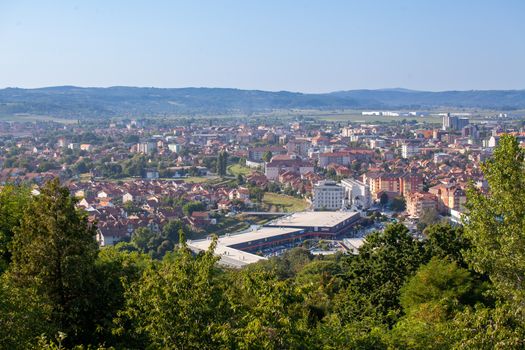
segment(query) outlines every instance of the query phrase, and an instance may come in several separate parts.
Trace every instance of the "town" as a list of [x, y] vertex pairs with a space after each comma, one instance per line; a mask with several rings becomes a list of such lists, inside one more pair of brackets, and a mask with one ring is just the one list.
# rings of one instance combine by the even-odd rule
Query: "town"
[[355, 253], [368, 233], [383, 229], [388, 222], [403, 222], [415, 237], [421, 237], [426, 226], [443, 221], [460, 224], [465, 209], [467, 184], [471, 183], [484, 192], [487, 188], [479, 165], [492, 155], [502, 133], [510, 133], [525, 141], [524, 126], [519, 114], [492, 112], [463, 112], [361, 111], [361, 120], [325, 119], [298, 113], [282, 118], [237, 118], [149, 119], [134, 118], [83, 120], [61, 123], [53, 121], [20, 122], [0, 121], [0, 184], [15, 183], [32, 184], [34, 194], [45, 181], [57, 177], [68, 187], [97, 228], [97, 240], [100, 246], [119, 245], [160, 256], [178, 244], [178, 229], [185, 228], [190, 247], [198, 251], [207, 249], [212, 235], [219, 235], [221, 263], [237, 267], [283, 253], [292, 247], [303, 246], [315, 254]]

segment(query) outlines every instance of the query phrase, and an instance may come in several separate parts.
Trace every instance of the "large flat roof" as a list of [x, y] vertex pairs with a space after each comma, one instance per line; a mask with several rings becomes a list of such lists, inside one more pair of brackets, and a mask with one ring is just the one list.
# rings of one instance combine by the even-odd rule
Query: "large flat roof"
[[[214, 253], [221, 258], [220, 263], [224, 265], [235, 267], [239, 267], [262, 260], [267, 258], [233, 248], [232, 246], [248, 242], [267, 239], [300, 231], [304, 228], [309, 227], [333, 227], [360, 214], [355, 212], [298, 212], [285, 217], [274, 220], [265, 226], [253, 231], [234, 234], [229, 234], [218, 238], [217, 245]], [[188, 241], [187, 244], [190, 249], [201, 251], [207, 250], [212, 242], [211, 238], [199, 240]]]
[[[266, 258], [237, 249], [229, 247], [230, 246], [256, 240], [264, 239], [299, 231], [301, 229], [273, 227], [263, 227], [258, 230], [236, 234], [233, 234], [220, 237], [217, 242], [217, 245], [214, 254], [221, 257], [221, 263], [228, 266], [239, 267], [262, 260], [265, 260]], [[206, 251], [212, 242], [211, 238], [202, 240], [188, 241], [188, 247], [200, 251]]]
[[333, 227], [340, 223], [357, 215], [360, 213], [355, 212], [350, 212], [336, 211], [332, 212], [328, 211], [319, 211], [317, 212], [314, 211], [310, 212], [298, 212], [286, 217], [279, 218], [267, 224], [267, 225], [284, 227]]
[[[220, 263], [224, 265], [235, 267], [241, 267], [248, 264], [254, 263], [261, 260], [266, 260], [266, 258], [261, 256], [242, 251], [237, 249], [231, 248], [221, 244], [217, 244], [216, 249], [215, 247], [214, 255], [221, 257]], [[195, 241], [187, 243], [189, 248], [193, 250], [202, 251], [207, 250], [212, 241], [210, 238], [205, 240]]]
[[[218, 245], [231, 246], [260, 239], [269, 238], [290, 233], [299, 231], [301, 229], [293, 228], [269, 227], [263, 227], [256, 230], [242, 233], [235, 234], [231, 234], [219, 237], [218, 241]], [[211, 242], [211, 239], [204, 239], [206, 240], [194, 241], [193, 240], [192, 244], [201, 245], [208, 247]]]

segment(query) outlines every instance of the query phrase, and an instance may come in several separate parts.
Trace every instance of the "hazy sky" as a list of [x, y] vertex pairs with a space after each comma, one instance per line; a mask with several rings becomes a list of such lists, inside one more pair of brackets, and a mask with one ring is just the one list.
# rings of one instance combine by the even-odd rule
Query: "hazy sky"
[[99, 86], [125, 85], [140, 86], [173, 87], [198, 86], [317, 92], [351, 89], [400, 87], [431, 90], [502, 89], [525, 89], [525, 0], [450, 0], [399, 0], [324, 1], [290, 0], [188, 1], [119, 0], [50, 1], [0, 0], [0, 86], [35, 87], [58, 85]]

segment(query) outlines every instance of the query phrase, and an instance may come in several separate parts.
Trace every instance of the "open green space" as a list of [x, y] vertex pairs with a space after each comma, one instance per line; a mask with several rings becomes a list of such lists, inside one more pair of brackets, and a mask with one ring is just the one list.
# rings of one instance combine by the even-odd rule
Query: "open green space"
[[194, 177], [181, 178], [187, 183], [203, 183], [214, 180], [216, 178], [210, 177], [204, 177], [192, 176]]
[[243, 166], [239, 164], [234, 164], [229, 166], [228, 165], [228, 169], [229, 173], [235, 176], [237, 176], [240, 174], [244, 176], [247, 176], [251, 174], [253, 170], [248, 167]]
[[309, 205], [307, 201], [303, 199], [301, 199], [286, 195], [266, 192], [264, 196], [263, 203], [268, 211], [279, 212], [289, 212], [304, 211]]

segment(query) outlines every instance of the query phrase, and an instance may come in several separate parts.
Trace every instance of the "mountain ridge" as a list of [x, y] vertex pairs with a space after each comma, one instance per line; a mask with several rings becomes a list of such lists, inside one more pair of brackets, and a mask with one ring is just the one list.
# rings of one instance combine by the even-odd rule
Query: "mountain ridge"
[[261, 112], [280, 109], [412, 109], [429, 110], [441, 108], [463, 108], [508, 110], [525, 109], [525, 90], [483, 90], [423, 91], [400, 88], [343, 90], [327, 93], [309, 93], [282, 91], [248, 90], [232, 88], [215, 88], [201, 87], [167, 88], [119, 86], [105, 87], [82, 87], [67, 85], [28, 89], [12, 87], [0, 89], [0, 114], [9, 115], [24, 113], [74, 118], [91, 117], [174, 115], [245, 113]]

